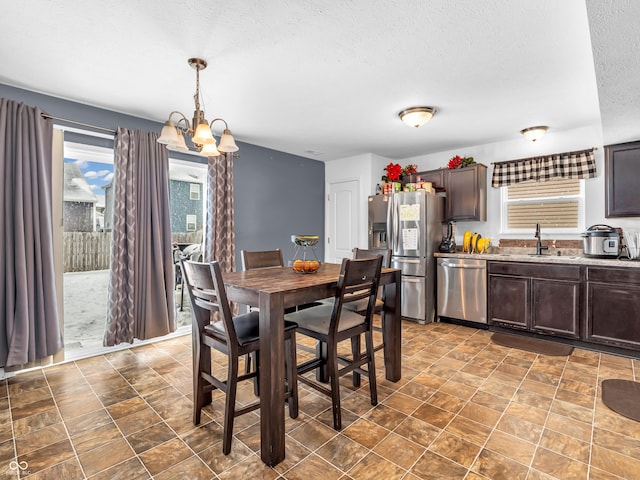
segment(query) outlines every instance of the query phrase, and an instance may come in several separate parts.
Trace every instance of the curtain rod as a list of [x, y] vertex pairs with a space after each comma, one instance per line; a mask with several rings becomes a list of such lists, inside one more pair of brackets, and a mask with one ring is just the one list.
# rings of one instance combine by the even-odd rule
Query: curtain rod
[[114, 135], [117, 133], [115, 130], [107, 128], [86, 123], [76, 121], [59, 117], [56, 117], [45, 113], [41, 113], [42, 117], [51, 119], [61, 121], [72, 124], [91, 128], [104, 131]]
[[553, 154], [541, 155], [533, 157], [528, 157], [520, 159], [503, 161], [499, 162], [491, 162], [490, 165], [495, 165], [507, 163], [513, 163], [538, 158], [546, 157], [554, 155], [568, 155], [598, 150], [598, 147], [594, 147], [582, 150], [566, 152], [558, 154]]

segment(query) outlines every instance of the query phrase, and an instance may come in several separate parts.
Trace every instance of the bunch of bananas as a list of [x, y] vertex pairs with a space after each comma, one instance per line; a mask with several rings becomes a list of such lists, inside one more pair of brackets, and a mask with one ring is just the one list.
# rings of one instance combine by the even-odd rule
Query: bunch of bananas
[[463, 253], [485, 253], [490, 245], [490, 238], [485, 238], [483, 239], [481, 234], [469, 230], [464, 233], [463, 240]]

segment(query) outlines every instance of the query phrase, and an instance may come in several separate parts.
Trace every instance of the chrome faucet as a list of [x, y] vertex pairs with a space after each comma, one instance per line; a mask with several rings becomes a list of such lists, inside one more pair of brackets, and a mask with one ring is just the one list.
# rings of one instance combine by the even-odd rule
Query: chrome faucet
[[548, 246], [543, 246], [541, 242], [540, 233], [540, 224], [536, 223], [535, 235], [534, 235], [537, 240], [536, 245], [536, 255], [542, 255], [542, 251], [544, 250], [548, 250]]

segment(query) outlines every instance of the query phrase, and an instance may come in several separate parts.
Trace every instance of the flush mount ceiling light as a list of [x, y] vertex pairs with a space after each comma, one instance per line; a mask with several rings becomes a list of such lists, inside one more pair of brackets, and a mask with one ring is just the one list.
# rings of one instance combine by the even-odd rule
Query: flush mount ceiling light
[[549, 127], [545, 126], [537, 126], [535, 127], [531, 127], [521, 130], [520, 133], [525, 136], [525, 138], [534, 142], [543, 137], [547, 131]]
[[[156, 142], [167, 145], [168, 149], [184, 151], [189, 150], [185, 142], [183, 133], [192, 137], [192, 141], [200, 153], [205, 156], [216, 156], [223, 152], [236, 152], [238, 148], [225, 120], [221, 118], [216, 118], [209, 123], [205, 118], [204, 112], [200, 107], [200, 95], [199, 72], [207, 67], [207, 62], [199, 58], [190, 58], [187, 63], [196, 70], [196, 90], [194, 96], [195, 109], [191, 124], [184, 114], [178, 111], [172, 111], [164, 125], [160, 136]], [[216, 141], [212, 132], [212, 126], [217, 121], [224, 122], [224, 129], [220, 139], [220, 143], [216, 148]], [[178, 122], [171, 121], [174, 114], [179, 117]]]
[[406, 124], [417, 128], [421, 126], [427, 122], [432, 118], [435, 113], [435, 108], [429, 107], [412, 107], [402, 111], [398, 114], [399, 118]]

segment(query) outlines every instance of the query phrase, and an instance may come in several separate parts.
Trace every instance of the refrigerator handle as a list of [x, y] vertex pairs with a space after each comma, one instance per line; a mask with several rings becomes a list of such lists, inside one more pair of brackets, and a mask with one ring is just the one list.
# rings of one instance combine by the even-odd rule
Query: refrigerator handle
[[394, 252], [399, 249], [400, 237], [400, 221], [399, 204], [399, 200], [398, 196], [394, 194], [394, 231], [393, 229], [394, 235]]
[[394, 243], [395, 242], [395, 238], [394, 219], [395, 215], [394, 215], [396, 208], [395, 203], [395, 199], [393, 194], [391, 194], [389, 204], [387, 208], [387, 238], [389, 239], [389, 243], [386, 248], [390, 248], [393, 253], [396, 247]]

